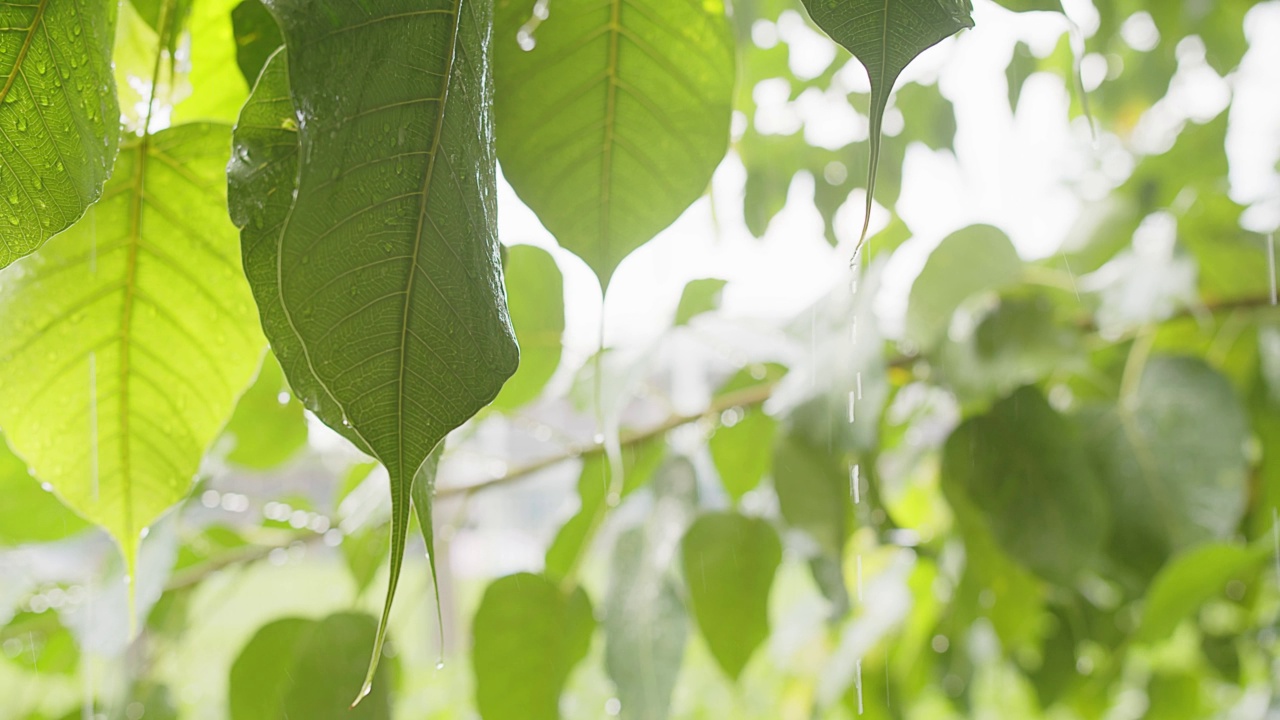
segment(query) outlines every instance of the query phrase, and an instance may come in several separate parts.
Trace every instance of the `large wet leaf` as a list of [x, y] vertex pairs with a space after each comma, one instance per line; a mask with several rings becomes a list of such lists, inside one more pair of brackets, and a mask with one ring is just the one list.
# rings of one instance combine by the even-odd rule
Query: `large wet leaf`
[[561, 691], [573, 668], [586, 656], [595, 627], [590, 600], [581, 587], [567, 593], [544, 576], [522, 573], [497, 579], [485, 591], [472, 624], [474, 643], [472, 654], [477, 707], [484, 720], [556, 720], [560, 717], [559, 704]]
[[782, 558], [782, 548], [777, 534], [767, 521], [731, 513], [712, 513], [700, 517], [685, 534], [682, 543], [682, 567], [692, 609], [699, 628], [714, 658], [727, 675], [736, 680], [752, 655], [769, 634], [768, 601], [774, 577]]
[[871, 89], [869, 114], [870, 124], [870, 157], [868, 168], [865, 218], [860, 241], [865, 239], [870, 220], [881, 141], [881, 125], [894, 83], [909, 63], [925, 50], [961, 30], [973, 26], [970, 0], [804, 0], [804, 4], [815, 23], [833, 39], [848, 50], [864, 65], [869, 77]]
[[15, 452], [77, 512], [103, 527], [118, 541], [131, 568], [141, 532], [188, 492], [201, 460], [254, 374], [264, 346], [238, 256], [235, 229], [226, 218], [222, 178], [230, 129], [216, 125], [184, 125], [130, 143], [123, 148], [102, 199], [77, 224], [7, 271], [0, 294], [0, 361], [7, 370], [0, 378], [0, 421]]
[[[392, 494], [391, 573], [378, 643], [384, 634], [406, 542], [414, 475], [443, 437], [491, 401], [516, 367], [518, 355], [506, 309], [495, 234], [495, 162], [492, 154], [486, 4], [407, 0], [379, 4], [375, 11], [342, 1], [277, 0], [268, 5], [281, 26], [289, 59], [277, 54], [264, 70], [238, 123], [230, 175], [232, 217], [242, 229], [245, 264], [264, 327], [293, 390], [320, 419], [387, 466]], [[375, 646], [370, 679], [381, 650]]]
[[676, 219], [704, 191], [728, 144], [735, 65], [732, 33], [721, 0], [701, 2], [559, 0], [546, 20], [533, 21], [535, 0], [498, 0], [495, 18], [495, 52], [497, 140], [505, 178], [561, 244], [587, 262], [606, 288], [619, 261]]
[[35, 250], [49, 237], [71, 226], [100, 195], [116, 155], [120, 116], [110, 62], [117, 5], [96, 0], [15, 0], [0, 4], [0, 269]]

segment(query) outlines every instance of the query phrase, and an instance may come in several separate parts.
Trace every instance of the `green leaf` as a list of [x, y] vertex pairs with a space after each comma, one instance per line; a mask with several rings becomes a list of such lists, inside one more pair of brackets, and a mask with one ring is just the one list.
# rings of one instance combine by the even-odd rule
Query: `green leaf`
[[533, 22], [535, 0], [498, 0], [494, 26], [497, 140], [505, 178], [562, 245], [583, 259], [595, 272], [606, 289], [619, 261], [668, 225], [702, 195], [728, 144], [735, 68], [733, 36], [721, 0], [698, 2], [561, 0], [547, 19]]
[[608, 510], [646, 482], [658, 467], [666, 452], [666, 445], [661, 437], [649, 441], [624, 447], [622, 451], [623, 485], [618, 498], [611, 499], [607, 497], [612, 478], [611, 464], [604, 453], [594, 453], [584, 460], [577, 487], [580, 503], [579, 511], [561, 527], [546, 554], [545, 571], [550, 576], [560, 578], [570, 577], [579, 564], [586, 549]]
[[692, 318], [700, 314], [714, 310], [719, 306], [722, 290], [728, 281], [712, 278], [690, 280], [685, 286], [678, 304], [674, 320], [674, 326], [680, 326], [688, 324]]
[[773, 483], [777, 492], [780, 512], [787, 525], [808, 537], [815, 545], [808, 558], [814, 578], [825, 596], [835, 604], [834, 616], [843, 616], [850, 604], [843, 569], [844, 548], [850, 525], [850, 478], [838, 458], [793, 433], [778, 437], [773, 456]]
[[943, 454], [942, 483], [949, 497], [961, 492], [976, 509], [1004, 551], [1041, 576], [1063, 584], [1070, 584], [1093, 563], [1110, 530], [1105, 492], [1089, 464], [1085, 450], [1073, 426], [1052, 409], [1038, 390], [1026, 386], [995, 405], [988, 414], [966, 421], [949, 436]]
[[589, 598], [580, 587], [566, 594], [555, 583], [542, 576], [522, 573], [501, 578], [488, 586], [479, 605], [472, 625], [473, 639], [472, 663], [475, 675], [477, 707], [484, 720], [558, 720], [560, 693], [572, 670], [587, 654], [595, 625]]
[[283, 44], [283, 37], [275, 20], [260, 0], [243, 0], [231, 11], [231, 17], [236, 48], [236, 61], [243, 77], [251, 86], [256, 81], [271, 55]]
[[0, 628], [0, 643], [7, 651], [12, 643], [16, 643], [21, 649], [9, 658], [16, 664], [29, 672], [40, 674], [74, 675], [79, 668], [80, 654], [76, 640], [62, 623], [57, 613], [50, 611], [42, 613], [21, 612]]
[[778, 422], [759, 408], [746, 409], [739, 421], [731, 425], [725, 424], [718, 427], [708, 441], [708, 448], [722, 485], [734, 501], [738, 501], [749, 491], [757, 487], [772, 463], [774, 438], [778, 427]]
[[40, 483], [29, 474], [26, 464], [12, 453], [4, 442], [0, 439], [0, 496], [5, 499], [0, 505], [0, 546], [48, 542], [63, 539], [86, 529], [89, 525], [68, 509], [50, 492], [43, 489]]
[[221, 430], [260, 361], [264, 345], [237, 253], [235, 229], [226, 218], [222, 179], [229, 137], [225, 125], [183, 125], [129, 143], [123, 148], [103, 198], [78, 223], [6, 273], [0, 301], [0, 421], [15, 452], [78, 513], [105, 528], [119, 544], [132, 575], [140, 533], [187, 493], [205, 452]]
[[378, 4], [376, 12], [342, 0], [275, 0], [268, 5], [279, 23], [288, 48], [287, 79], [281, 54], [265, 68], [238, 124], [229, 176], [231, 214], [241, 228], [245, 266], [268, 338], [294, 391], [321, 420], [380, 461], [388, 470], [392, 495], [391, 577], [370, 671], [372, 677], [399, 576], [411, 509], [410, 497], [415, 474], [442, 438], [493, 399], [519, 359], [505, 304], [495, 231], [495, 162], [492, 154], [486, 4], [468, 7], [442, 1], [400, 0]]
[[[229, 709], [231, 720], [286, 720], [290, 718], [305, 718], [317, 720], [387, 720], [391, 717], [390, 694], [384, 682], [358, 707], [349, 709], [349, 699], [360, 687], [364, 672], [363, 653], [377, 633], [377, 620], [365, 614], [339, 613], [318, 621], [298, 618], [281, 619], [263, 626], [243, 648], [231, 668], [229, 687]], [[393, 664], [378, 673], [379, 680], [393, 671]]]
[[236, 69], [237, 54], [231, 13], [238, 0], [195, 0], [188, 23], [189, 39], [190, 71], [185, 78], [186, 82], [178, 85], [173, 112], [173, 122], [187, 122], [203, 120], [233, 123], [248, 95], [249, 85]]
[[973, 27], [970, 0], [804, 0], [804, 4], [815, 23], [835, 41], [850, 51], [865, 66], [871, 86], [869, 143], [870, 153], [868, 169], [865, 217], [859, 244], [866, 238], [872, 207], [881, 141], [881, 125], [894, 83], [909, 63], [925, 50], [961, 30]]
[[908, 300], [905, 334], [907, 339], [926, 351], [936, 346], [948, 329], [953, 313], [966, 299], [980, 292], [997, 289], [1018, 281], [1022, 270], [1022, 262], [1008, 237], [999, 229], [985, 225], [972, 225], [950, 234], [932, 253], [912, 286]]
[[565, 317], [563, 277], [553, 257], [544, 250], [530, 245], [518, 245], [509, 248], [504, 266], [504, 274], [512, 322], [520, 349], [520, 366], [493, 402], [495, 409], [510, 410], [517, 408], [537, 398], [558, 367], [561, 356]]
[[1000, 5], [1015, 12], [1050, 11], [1062, 12], [1061, 0], [996, 0]]
[[672, 558], [657, 557], [664, 539], [655, 537], [643, 527], [629, 530], [619, 537], [613, 552], [603, 620], [606, 635], [605, 666], [616, 686], [624, 718], [640, 720], [662, 720], [668, 716], [671, 699], [683, 659], [688, 632], [688, 622], [684, 605], [671, 578], [667, 575]]
[[737, 679], [753, 653], [769, 634], [768, 603], [774, 576], [781, 562], [782, 550], [777, 534], [767, 521], [731, 513], [710, 513], [700, 517], [686, 533], [682, 541], [682, 567], [690, 603], [702, 635], [721, 669], [732, 679]]
[[53, 235], [71, 227], [100, 196], [115, 159], [119, 134], [119, 115], [111, 59], [117, 4], [95, 0], [14, 0], [0, 5], [0, 129], [0, 269], [35, 250]]
[[386, 555], [386, 550], [390, 542], [390, 526], [386, 523], [376, 523], [358, 529], [345, 535], [341, 547], [343, 558], [354, 583], [357, 597], [361, 596], [373, 580]]
[[1143, 572], [1152, 574], [1170, 554], [1210, 540], [1230, 538], [1246, 505], [1247, 485], [1245, 442], [1249, 434], [1246, 414], [1229, 381], [1202, 361], [1190, 358], [1153, 357], [1147, 365], [1133, 399], [1102, 415], [1086, 415], [1083, 419], [1097, 470], [1110, 495], [1116, 521], [1111, 544], [1116, 559]]
[[1271, 544], [1265, 539], [1251, 546], [1212, 544], [1195, 548], [1171, 560], [1154, 578], [1147, 593], [1141, 623], [1136, 634], [1138, 641], [1154, 642], [1166, 639], [1173, 633], [1179, 623], [1207, 601], [1223, 594], [1227, 584], [1234, 579], [1251, 580], [1265, 567], [1273, 552]]
[[267, 353], [255, 381], [240, 399], [225, 431], [233, 440], [234, 444], [226, 457], [228, 461], [239, 466], [259, 470], [268, 470], [283, 464], [307, 444], [308, 433], [302, 405], [290, 394], [281, 369], [273, 354]]

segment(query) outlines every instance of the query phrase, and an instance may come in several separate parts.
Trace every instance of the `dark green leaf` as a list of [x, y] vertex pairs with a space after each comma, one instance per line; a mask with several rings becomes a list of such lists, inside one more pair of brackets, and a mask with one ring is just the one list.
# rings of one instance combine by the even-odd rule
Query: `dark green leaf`
[[103, 200], [92, 207], [82, 220], [6, 273], [0, 303], [0, 421], [15, 452], [78, 513], [105, 528], [120, 545], [131, 574], [141, 532], [188, 493], [205, 452], [219, 434], [260, 361], [264, 346], [237, 252], [235, 230], [226, 217], [222, 178], [230, 134], [226, 125], [181, 125], [129, 143], [123, 148]]
[[116, 156], [120, 115], [112, 72], [111, 55], [116, 17], [116, 3], [94, 0], [14, 0], [0, 5], [0, 129], [0, 269], [35, 250], [51, 236], [72, 226], [101, 194]]
[[682, 567], [692, 609], [701, 633], [717, 662], [727, 675], [736, 681], [752, 654], [769, 634], [768, 602], [774, 576], [781, 562], [782, 550], [777, 534], [766, 520], [729, 513], [714, 513], [701, 516], [686, 533], [682, 541]]
[[1008, 237], [999, 229], [985, 225], [973, 225], [960, 230], [947, 237], [932, 253], [911, 288], [907, 307], [905, 336], [923, 350], [932, 349], [946, 332], [956, 309], [968, 298], [980, 292], [998, 289], [1019, 280], [1022, 269], [1022, 262]]
[[1090, 447], [1101, 478], [1111, 496], [1116, 520], [1111, 544], [1116, 559], [1147, 574], [1153, 573], [1169, 554], [1210, 540], [1230, 538], [1238, 523], [1246, 501], [1246, 463], [1244, 445], [1249, 432], [1245, 412], [1227, 379], [1198, 359], [1155, 356], [1146, 367], [1134, 397], [1102, 416], [1086, 416]]
[[[351, 697], [360, 689], [364, 669], [363, 654], [377, 634], [378, 624], [374, 618], [365, 614], [339, 613], [319, 621], [296, 618], [278, 620], [262, 627], [241, 651], [231, 669], [229, 687], [229, 710], [232, 720], [286, 720], [290, 718], [329, 719], [389, 720], [391, 716], [389, 690], [382, 681], [358, 707], [349, 708]], [[395, 672], [393, 662], [377, 674], [379, 680]]]
[[232, 10], [231, 17], [233, 25], [236, 48], [236, 60], [241, 73], [250, 86], [255, 83], [271, 55], [283, 44], [283, 37], [275, 20], [260, 0], [243, 0]]
[[675, 314], [674, 325], [679, 326], [688, 324], [692, 318], [700, 314], [714, 310], [719, 306], [722, 291], [727, 281], [713, 278], [704, 278], [690, 281], [684, 288]]
[[506, 383], [493, 403], [493, 407], [504, 410], [515, 409], [537, 398], [558, 367], [561, 356], [565, 317], [563, 277], [554, 259], [547, 251], [529, 245], [519, 245], [508, 248], [504, 265], [504, 274], [512, 322], [520, 350], [520, 365], [516, 372]]
[[923, 51], [961, 30], [973, 26], [969, 0], [804, 0], [804, 4], [816, 24], [860, 61], [867, 71], [871, 85], [870, 118], [870, 157], [868, 168], [865, 219], [859, 244], [865, 239], [870, 220], [881, 141], [881, 125], [894, 83], [905, 67]]
[[1027, 386], [995, 405], [987, 415], [969, 420], [954, 431], [945, 444], [942, 473], [943, 485], [949, 496], [959, 491], [974, 505], [1004, 551], [1044, 577], [1068, 585], [1090, 566], [1105, 540], [1109, 526], [1105, 494], [1092, 470], [1074, 427], [1052, 409], [1038, 390]]
[[562, 246], [578, 255], [593, 269], [606, 289], [619, 261], [672, 222], [703, 193], [727, 146], [734, 77], [733, 37], [720, 0], [700, 2], [562, 0], [544, 21], [533, 20], [535, 0], [498, 0], [494, 26], [497, 138], [504, 176]]
[[472, 662], [475, 674], [477, 706], [483, 720], [558, 720], [560, 694], [571, 671], [587, 654], [595, 625], [589, 598], [580, 587], [567, 594], [544, 576], [522, 573], [498, 579], [487, 588], [472, 623], [473, 641]]
[[[393, 503], [390, 582], [379, 637], [383, 634], [398, 580], [410, 513], [410, 496], [416, 472], [443, 437], [493, 399], [517, 365], [518, 355], [502, 291], [495, 228], [495, 167], [491, 145], [490, 90], [487, 58], [488, 6], [406, 0], [382, 3], [374, 10], [339, 0], [274, 0], [269, 6], [280, 25], [288, 50], [287, 77], [269, 62], [240, 118], [229, 172], [232, 216], [243, 230], [245, 265], [267, 335], [296, 394], [322, 421], [382, 462], [389, 472]], [[370, 678], [381, 653], [375, 644]]]
[[307, 443], [308, 433], [302, 405], [291, 395], [278, 362], [269, 352], [264, 358], [257, 378], [241, 398], [224, 432], [232, 437], [234, 445], [227, 455], [227, 460], [239, 466], [259, 470], [272, 469], [287, 461]]

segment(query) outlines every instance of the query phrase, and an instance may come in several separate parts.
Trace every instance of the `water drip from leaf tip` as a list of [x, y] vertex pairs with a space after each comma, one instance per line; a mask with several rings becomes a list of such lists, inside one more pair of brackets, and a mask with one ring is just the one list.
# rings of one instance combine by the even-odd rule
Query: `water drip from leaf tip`
[[350, 706], [352, 710], [366, 697], [370, 694], [372, 686], [372, 680], [366, 680], [361, 689], [360, 692]]

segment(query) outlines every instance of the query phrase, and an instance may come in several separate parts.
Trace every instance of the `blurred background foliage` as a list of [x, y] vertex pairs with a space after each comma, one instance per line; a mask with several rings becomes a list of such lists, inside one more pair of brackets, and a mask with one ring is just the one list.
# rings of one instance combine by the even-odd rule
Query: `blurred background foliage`
[[[643, 337], [616, 328], [600, 359], [573, 352], [566, 332], [598, 298], [572, 282], [578, 262], [507, 232], [506, 281], [524, 363], [493, 406], [450, 438], [439, 475], [436, 517], [442, 635], [420, 540], [412, 553], [375, 694], [352, 712], [386, 580], [387, 474], [305, 413], [269, 355], [184, 501], [143, 542], [137, 596], [146, 623], [129, 641], [123, 569], [109, 540], [62, 506], [0, 445], [0, 719], [93, 718], [604, 718], [1280, 718], [1280, 517], [1280, 341], [1272, 235], [1280, 208], [1277, 46], [1280, 2], [1103, 0], [975, 0], [976, 28], [933, 49], [899, 84], [888, 113], [871, 240], [855, 278], [845, 272], [830, 287], [796, 276], [769, 288], [725, 277], [695, 277], [677, 297], [631, 300], [666, 329]], [[742, 0], [731, 7], [739, 64], [730, 154], [685, 227], [798, 242], [806, 232], [836, 247], [819, 261], [846, 264], [861, 217], [867, 151], [866, 74], [789, 0]], [[1054, 182], [1069, 210], [1012, 227], [995, 217], [932, 237], [895, 204], [921, 177], [910, 170], [913, 151], [946, 155], [985, 118], [955, 112], [954, 101], [981, 86], [999, 117], [1061, 113], [1073, 154]], [[231, 120], [278, 36], [257, 0], [192, 0], [175, 21], [171, 116]], [[122, 6], [115, 54], [123, 111], [136, 115], [157, 16], [152, 2]], [[980, 43], [1012, 49], [972, 86], [940, 87], [941, 67]], [[733, 311], [733, 295], [816, 299], [789, 319]], [[1226, 149], [1233, 135], [1268, 164], [1262, 185], [1244, 189]], [[608, 458], [593, 403], [617, 420], [619, 457]], [[1273, 102], [1238, 101], [1261, 72]], [[718, 261], [730, 267], [743, 244], [723, 240]], [[1024, 228], [1058, 223], [1038, 237]]]

